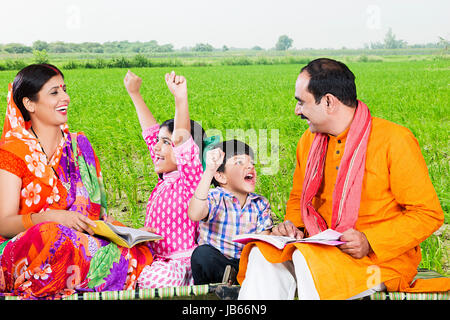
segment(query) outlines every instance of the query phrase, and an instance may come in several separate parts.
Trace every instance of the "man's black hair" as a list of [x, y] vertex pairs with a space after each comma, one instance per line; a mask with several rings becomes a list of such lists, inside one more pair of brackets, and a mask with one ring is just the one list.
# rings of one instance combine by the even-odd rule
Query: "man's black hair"
[[333, 95], [341, 101], [345, 105], [353, 107], [357, 107], [357, 97], [355, 81], [355, 76], [344, 63], [332, 59], [324, 58], [320, 58], [309, 62], [305, 67], [301, 68], [301, 72], [305, 71], [310, 75], [310, 79], [307, 90], [314, 96], [316, 104], [318, 104], [324, 95], [328, 93]]

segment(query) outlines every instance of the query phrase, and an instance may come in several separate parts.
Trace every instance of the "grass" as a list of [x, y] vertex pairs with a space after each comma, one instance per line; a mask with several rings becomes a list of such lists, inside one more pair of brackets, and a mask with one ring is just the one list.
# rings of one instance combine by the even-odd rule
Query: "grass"
[[115, 68], [148, 67], [216, 66], [245, 65], [300, 64], [306, 63], [316, 57], [331, 57], [348, 62], [354, 61], [358, 62], [409, 61], [424, 60], [449, 59], [448, 50], [439, 48], [409, 48], [407, 49], [380, 49], [376, 50], [362, 49], [343, 49], [337, 50], [329, 49], [308, 49], [283, 51], [271, 50], [256, 50], [242, 49], [226, 51], [199, 52], [189, 51], [139, 53], [130, 52], [102, 53], [75, 52], [65, 53], [43, 53], [35, 55], [31, 53], [19, 54], [11, 54], [0, 51], [0, 70], [18, 70], [31, 63], [40, 63], [48, 61], [64, 69], [94, 69]]
[[[279, 149], [269, 148], [268, 163], [257, 162], [258, 182], [255, 191], [269, 198], [276, 220], [282, 220], [285, 213], [285, 206], [291, 187], [295, 161], [295, 150], [299, 138], [308, 125], [294, 116], [294, 86], [301, 64], [282, 64], [278, 65], [214, 65], [202, 67], [187, 66], [175, 68], [176, 72], [185, 75], [188, 80], [190, 113], [192, 118], [200, 122], [207, 132], [212, 133], [211, 128], [227, 139], [227, 129], [241, 129], [248, 133], [254, 132], [259, 138], [264, 132], [268, 134], [269, 147], [271, 138], [279, 138]], [[140, 128], [134, 108], [123, 86], [123, 78], [127, 69], [112, 68], [108, 69], [80, 69], [63, 71], [71, 98], [69, 125], [72, 131], [84, 131], [92, 143], [101, 162], [107, 189], [109, 207], [116, 217], [136, 227], [143, 225], [147, 200], [157, 180]], [[433, 183], [444, 210], [446, 223], [450, 223], [449, 208], [449, 128], [449, 80], [450, 63], [448, 59], [424, 59], [376, 62], [364, 61], [352, 57], [345, 60], [357, 77], [358, 98], [365, 102], [371, 110], [372, 115], [388, 119], [410, 129], [419, 141]], [[165, 86], [163, 75], [174, 68], [133, 68], [132, 70], [144, 79], [141, 93], [159, 122], [173, 117], [174, 110], [173, 98]], [[448, 270], [444, 270], [442, 261], [447, 255], [446, 247], [440, 237], [432, 236], [423, 243], [423, 259], [421, 266], [428, 267], [448, 274]], [[0, 101], [6, 102], [7, 83], [13, 80], [16, 71], [1, 71], [0, 79]], [[261, 175], [271, 165], [278, 168], [275, 175]], [[279, 151], [278, 163], [270, 156]], [[249, 134], [246, 139], [251, 143]]]

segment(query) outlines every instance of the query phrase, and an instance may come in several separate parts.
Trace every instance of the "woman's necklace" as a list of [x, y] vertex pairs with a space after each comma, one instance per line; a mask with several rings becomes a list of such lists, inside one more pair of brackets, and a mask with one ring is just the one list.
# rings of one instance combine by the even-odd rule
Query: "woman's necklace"
[[[54, 168], [51, 166], [52, 169], [58, 179], [63, 185], [67, 191], [68, 193], [69, 191], [71, 186], [70, 177], [70, 172], [69, 157], [69, 153], [66, 145], [67, 161], [66, 159], [67, 165], [67, 171], [68, 181], [66, 182], [62, 181]], [[42, 150], [45, 155], [47, 160], [47, 164], [49, 163], [49, 159], [47, 154], [44, 149], [38, 137], [33, 128], [34, 127], [30, 127], [31, 130], [38, 141], [39, 144]], [[62, 136], [63, 135], [64, 137], [64, 135], [61, 129]]]

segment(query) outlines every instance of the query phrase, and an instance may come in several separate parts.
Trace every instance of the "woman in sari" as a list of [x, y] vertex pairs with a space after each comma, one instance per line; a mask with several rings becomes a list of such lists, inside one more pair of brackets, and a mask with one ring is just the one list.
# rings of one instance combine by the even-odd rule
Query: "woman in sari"
[[6, 116], [0, 146], [0, 295], [19, 295], [25, 298], [57, 298], [79, 291], [97, 291], [135, 289], [136, 280], [144, 266], [152, 263], [152, 252], [145, 242], [130, 249], [118, 246], [103, 239], [94, 237], [90, 226], [95, 226], [95, 220], [111, 218], [106, 216], [106, 202], [99, 162], [86, 136], [82, 133], [70, 133], [67, 124], [67, 113], [70, 99], [66, 91], [63, 74], [54, 65], [41, 64], [27, 66], [18, 73], [8, 92]]

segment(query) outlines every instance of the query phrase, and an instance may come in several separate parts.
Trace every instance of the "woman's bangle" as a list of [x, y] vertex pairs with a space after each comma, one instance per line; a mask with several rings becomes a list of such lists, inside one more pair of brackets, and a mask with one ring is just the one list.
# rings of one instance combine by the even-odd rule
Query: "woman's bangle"
[[27, 229], [31, 228], [34, 224], [31, 218], [32, 213], [28, 213], [30, 214], [26, 214], [22, 215], [22, 223], [25, 229]]
[[198, 200], [202, 201], [206, 201], [207, 199], [208, 198], [201, 199], [203, 198], [198, 198], [195, 193], [194, 191], [193, 195], [195, 199], [196, 198]]

